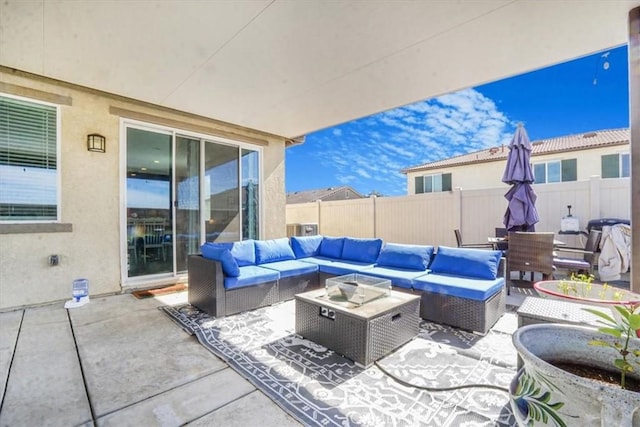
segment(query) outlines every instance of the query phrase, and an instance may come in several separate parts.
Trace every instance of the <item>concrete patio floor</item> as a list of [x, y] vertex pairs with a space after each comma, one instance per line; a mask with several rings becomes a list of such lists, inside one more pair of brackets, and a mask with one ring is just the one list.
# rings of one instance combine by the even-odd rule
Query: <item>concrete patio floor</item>
[[211, 425], [244, 426], [252, 425], [297, 426], [301, 425], [218, 358], [201, 346], [195, 337], [188, 335], [157, 308], [160, 304], [175, 304], [186, 301], [186, 291], [158, 298], [138, 299], [129, 294], [92, 298], [90, 304], [66, 311], [61, 303], [0, 314], [0, 384], [3, 392], [0, 419], [0, 426], [111, 426], [143, 425], [148, 426]]
[[[2, 392], [0, 411], [0, 426], [111, 426], [143, 425], [148, 426], [212, 425], [239, 426], [259, 425], [268, 426], [297, 426], [301, 425], [221, 360], [201, 346], [195, 337], [187, 334], [156, 307], [164, 304], [173, 305], [187, 301], [187, 292], [181, 292], [156, 298], [138, 299], [129, 294], [92, 298], [90, 303], [82, 307], [66, 310], [61, 303], [0, 313], [0, 384]], [[532, 289], [515, 288], [507, 299], [507, 305], [519, 306], [526, 296], [536, 295]]]

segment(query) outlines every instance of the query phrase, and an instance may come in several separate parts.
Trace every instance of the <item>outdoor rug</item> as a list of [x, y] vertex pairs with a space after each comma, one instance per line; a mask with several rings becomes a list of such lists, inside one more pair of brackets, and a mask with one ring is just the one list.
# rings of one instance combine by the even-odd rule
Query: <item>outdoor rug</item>
[[[366, 369], [326, 348], [295, 334], [295, 301], [288, 302], [219, 319], [212, 318], [191, 305], [159, 307], [188, 332], [195, 335], [201, 344], [226, 362], [291, 415], [305, 425], [320, 426], [497, 426], [513, 426], [515, 422], [505, 390], [476, 387], [434, 392], [398, 383], [374, 364]], [[485, 337], [438, 324], [422, 321], [418, 337], [379, 361], [380, 368], [401, 380], [419, 387], [437, 388], [476, 384], [488, 384], [506, 389], [516, 372], [516, 352], [511, 343], [511, 333], [516, 327], [516, 316], [507, 312]]]

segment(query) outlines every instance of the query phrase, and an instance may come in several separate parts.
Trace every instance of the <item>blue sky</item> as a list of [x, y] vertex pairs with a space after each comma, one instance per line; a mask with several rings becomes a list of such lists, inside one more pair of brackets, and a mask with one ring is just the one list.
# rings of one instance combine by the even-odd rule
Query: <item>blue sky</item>
[[349, 185], [365, 195], [375, 191], [387, 196], [406, 195], [406, 176], [400, 173], [401, 169], [510, 142], [517, 123], [523, 122], [531, 141], [605, 129], [629, 127], [628, 70], [627, 46], [623, 46], [562, 64], [420, 102], [353, 121], [307, 135], [305, 143], [286, 149], [286, 191], [290, 192]]

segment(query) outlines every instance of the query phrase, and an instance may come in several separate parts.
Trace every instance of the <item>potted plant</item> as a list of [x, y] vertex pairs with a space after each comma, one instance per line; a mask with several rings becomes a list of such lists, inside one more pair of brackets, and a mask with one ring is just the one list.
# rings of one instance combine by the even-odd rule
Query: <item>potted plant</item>
[[513, 343], [523, 361], [523, 366], [513, 379], [510, 389], [510, 402], [519, 426], [631, 426], [640, 426], [640, 376], [637, 369], [640, 365], [640, 340], [633, 331], [640, 328], [640, 304], [615, 306], [619, 316], [614, 317], [597, 309], [587, 309], [602, 319], [603, 328], [597, 329], [589, 327], [554, 324], [541, 324], [525, 326], [517, 330], [513, 336]]
[[555, 280], [541, 281], [534, 284], [534, 288], [541, 297], [598, 306], [627, 305], [640, 302], [640, 295], [632, 292], [611, 286], [606, 283], [602, 284], [596, 284], [592, 283], [594, 276], [583, 274], [572, 274], [569, 280]]

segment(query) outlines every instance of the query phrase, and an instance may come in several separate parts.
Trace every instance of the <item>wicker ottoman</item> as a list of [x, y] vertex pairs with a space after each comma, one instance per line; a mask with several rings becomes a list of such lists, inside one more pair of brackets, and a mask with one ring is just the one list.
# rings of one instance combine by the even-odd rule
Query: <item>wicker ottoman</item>
[[412, 339], [417, 335], [419, 328], [419, 309], [420, 297], [392, 291], [389, 296], [372, 301], [361, 306], [348, 306], [333, 302], [325, 297], [325, 289], [320, 289], [296, 295], [296, 332], [306, 338], [333, 350], [352, 360], [358, 365], [366, 367]]

